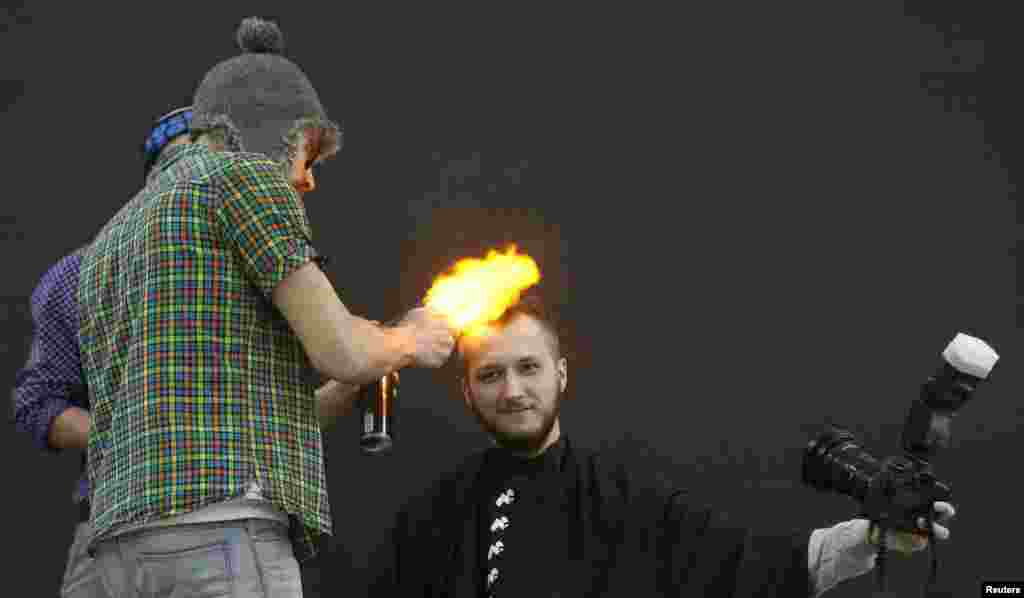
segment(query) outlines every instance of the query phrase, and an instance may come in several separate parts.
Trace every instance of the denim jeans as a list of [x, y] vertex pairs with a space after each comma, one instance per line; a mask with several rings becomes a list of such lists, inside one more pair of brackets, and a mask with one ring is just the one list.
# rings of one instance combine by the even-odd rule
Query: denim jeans
[[88, 596], [92, 598], [108, 598], [109, 594], [103, 591], [103, 587], [99, 579], [94, 559], [88, 553], [87, 548], [92, 535], [92, 529], [87, 520], [77, 525], [73, 541], [69, 551], [66, 568], [61, 587], [61, 598]]
[[275, 521], [259, 519], [242, 520], [173, 526], [123, 534], [100, 542], [95, 549], [96, 576], [91, 582], [82, 584], [73, 592], [66, 594], [67, 598], [268, 598], [302, 598], [302, 588], [299, 569], [285, 525]]

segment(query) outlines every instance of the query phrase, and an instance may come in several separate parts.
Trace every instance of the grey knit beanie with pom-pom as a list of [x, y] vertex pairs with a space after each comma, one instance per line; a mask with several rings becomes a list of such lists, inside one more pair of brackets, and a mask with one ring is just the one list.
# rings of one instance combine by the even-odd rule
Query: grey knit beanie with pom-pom
[[282, 56], [284, 45], [283, 34], [275, 23], [252, 16], [243, 20], [236, 33], [236, 40], [243, 53], [216, 65], [205, 75], [194, 96], [192, 130], [196, 134], [220, 128], [226, 133], [227, 150], [261, 153], [275, 160], [284, 162], [295, 149], [296, 139], [289, 134], [305, 128], [320, 128], [324, 133], [320, 146], [321, 158], [332, 154], [341, 148], [341, 133], [337, 125], [330, 121], [311, 82], [297, 65]]

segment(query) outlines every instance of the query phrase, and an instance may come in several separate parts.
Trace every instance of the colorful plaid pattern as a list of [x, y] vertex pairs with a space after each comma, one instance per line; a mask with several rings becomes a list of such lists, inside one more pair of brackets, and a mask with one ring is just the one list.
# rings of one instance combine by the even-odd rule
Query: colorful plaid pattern
[[243, 494], [250, 480], [258, 482], [265, 497], [292, 516], [297, 558], [312, 556], [315, 535], [332, 531], [320, 434], [307, 356], [298, 340], [270, 300], [273, 289], [295, 269], [316, 258], [304, 206], [278, 167], [261, 155], [214, 152], [200, 144], [181, 147], [149, 184], [105, 226], [82, 258], [79, 293], [83, 367], [92, 395], [93, 425], [88, 454], [90, 478], [93, 484], [92, 520], [98, 541], [120, 526], [187, 513]]

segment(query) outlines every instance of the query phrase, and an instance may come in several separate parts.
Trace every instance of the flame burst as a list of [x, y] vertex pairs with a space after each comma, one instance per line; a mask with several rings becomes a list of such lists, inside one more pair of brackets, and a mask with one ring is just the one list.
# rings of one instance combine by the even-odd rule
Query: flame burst
[[500, 318], [507, 308], [518, 300], [522, 292], [540, 280], [539, 268], [531, 256], [517, 254], [516, 245], [510, 245], [504, 254], [491, 249], [485, 259], [473, 258], [460, 259], [449, 271], [435, 278], [423, 304], [442, 313], [461, 334], [472, 336], [482, 331], [487, 324]]

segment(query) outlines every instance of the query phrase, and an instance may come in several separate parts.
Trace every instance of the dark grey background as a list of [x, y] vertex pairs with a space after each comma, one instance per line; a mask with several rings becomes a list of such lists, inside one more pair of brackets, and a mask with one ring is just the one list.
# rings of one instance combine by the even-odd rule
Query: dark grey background
[[[513, 240], [540, 263], [545, 291], [567, 320], [571, 378], [563, 428], [582, 442], [628, 451], [749, 523], [769, 529], [832, 524], [851, 516], [856, 506], [843, 497], [813, 492], [799, 482], [800, 450], [829, 417], [852, 428], [877, 455], [895, 452], [905, 410], [956, 331], [986, 338], [1003, 356], [996, 373], [956, 422], [954, 447], [936, 465], [954, 488], [959, 516], [940, 552], [942, 586], [960, 596], [975, 596], [980, 579], [1024, 578], [1019, 555], [1020, 401], [1017, 182], [1021, 173], [1017, 30], [1009, 13], [937, 2], [866, 2], [845, 6], [803, 2], [681, 4], [671, 13], [644, 8], [430, 7], [249, 3], [244, 11], [208, 2], [97, 6], [93, 3], [32, 3], [0, 9], [0, 123], [5, 149], [0, 231], [5, 270], [0, 307], [2, 371], [12, 381], [31, 334], [26, 298], [45, 268], [90, 237], [141, 184], [139, 145], [151, 119], [184, 103], [207, 68], [235, 53], [232, 32], [242, 16], [279, 17], [291, 57], [307, 71], [333, 117], [346, 123], [346, 148], [323, 169], [307, 205], [319, 247], [333, 258], [331, 276], [343, 300], [357, 313], [383, 320], [418, 301], [434, 276], [454, 260]], [[358, 455], [355, 417], [347, 417], [327, 437], [335, 535], [304, 571], [307, 596], [361, 595], [367, 551], [382, 538], [397, 504], [485, 441], [453, 391], [453, 371], [411, 372], [403, 379], [400, 440], [393, 456], [375, 461]], [[7, 585], [29, 595], [56, 593], [75, 518], [69, 498], [78, 456], [41, 457], [11, 426], [1, 440], [8, 476], [3, 502], [9, 552]], [[924, 554], [894, 566], [891, 585], [909, 594], [928, 572]], [[832, 592], [833, 596], [864, 596], [873, 586], [868, 575]], [[569, 239], [576, 255], [570, 278]]]

